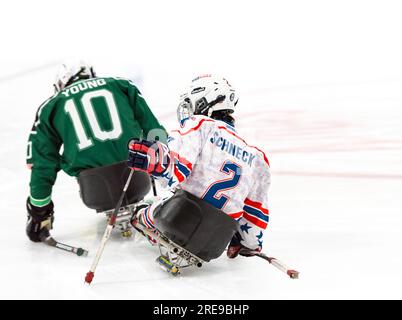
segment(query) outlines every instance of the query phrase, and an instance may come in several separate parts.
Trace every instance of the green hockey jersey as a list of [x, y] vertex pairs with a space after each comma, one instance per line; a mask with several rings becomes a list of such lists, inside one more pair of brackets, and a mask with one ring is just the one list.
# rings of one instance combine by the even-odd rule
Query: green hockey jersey
[[142, 138], [150, 140], [157, 139], [164, 141], [168, 135], [155, 117], [137, 88], [129, 80], [118, 78], [94, 78], [76, 82], [67, 87], [46, 101], [39, 107], [34, 124], [29, 136], [27, 152], [27, 165], [31, 168], [30, 189], [30, 198], [33, 205], [44, 206], [50, 202], [52, 189], [58, 172], [61, 169], [71, 176], [77, 176], [81, 170], [109, 165], [127, 159], [128, 155], [127, 143], [131, 138]]

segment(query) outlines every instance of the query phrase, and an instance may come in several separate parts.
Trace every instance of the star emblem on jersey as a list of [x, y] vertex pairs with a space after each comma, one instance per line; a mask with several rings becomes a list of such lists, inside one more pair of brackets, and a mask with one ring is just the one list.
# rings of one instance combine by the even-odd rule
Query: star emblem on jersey
[[175, 182], [176, 181], [172, 178], [174, 177], [170, 177], [169, 179], [168, 172], [167, 172], [163, 174], [162, 173], [162, 177], [166, 178], [167, 180], [168, 178], [168, 186], [171, 187]]
[[247, 233], [248, 235], [248, 230], [251, 229], [251, 225], [250, 227], [246, 222], [245, 224], [240, 226], [241, 231]]
[[259, 235], [256, 236], [257, 239], [258, 237], [258, 243], [259, 247], [263, 248], [262, 247], [262, 243], [263, 243], [262, 241], [263, 233], [264, 232], [260, 231]]

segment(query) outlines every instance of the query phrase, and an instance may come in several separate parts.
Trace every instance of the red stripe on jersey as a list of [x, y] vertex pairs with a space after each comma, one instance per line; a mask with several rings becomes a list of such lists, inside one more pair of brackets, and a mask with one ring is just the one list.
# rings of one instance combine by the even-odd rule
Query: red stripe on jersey
[[240, 211], [242, 212], [232, 213], [228, 213], [229, 216], [234, 219], [241, 218], [243, 215], [244, 211]]
[[183, 182], [185, 179], [184, 175], [180, 172], [176, 166], [174, 166], [174, 174], [177, 178], [179, 182], [179, 183]]
[[[252, 146], [246, 143], [245, 140], [240, 137], [234, 133], [224, 126], [218, 126], [219, 129], [223, 129], [225, 130], [230, 134], [239, 139], [248, 146], [252, 148], [254, 148], [260, 152], [263, 156], [264, 161], [266, 162], [269, 167], [270, 165], [269, 161], [268, 159], [264, 152], [258, 148], [254, 146]], [[187, 132], [183, 133], [179, 130], [174, 130], [171, 132], [176, 132], [183, 136], [184, 135], [186, 135], [193, 131], [198, 130], [200, 126], [201, 126], [203, 122], [215, 122], [215, 120], [211, 119], [202, 119], [195, 127], [188, 130]]]
[[147, 218], [147, 214], [149, 211], [149, 206], [148, 208], [144, 210], [141, 214], [142, 218], [142, 220], [147, 227], [147, 228], [151, 229], [155, 228], [153, 226], [148, 223]]
[[171, 156], [176, 159], [183, 165], [187, 167], [191, 172], [192, 170], [192, 163], [183, 157], [182, 157], [177, 153], [173, 151], [170, 151]]
[[148, 212], [146, 213], [149, 220], [153, 225], [154, 223], [154, 222], [150, 214], [151, 211], [150, 208], [146, 211]]
[[265, 214], [267, 215], [269, 214], [269, 210], [265, 208], [262, 207], [262, 203], [256, 202], [249, 199], [247, 197], [244, 202], [245, 204], [261, 211]]
[[225, 127], [223, 126], [218, 126], [219, 129], [223, 129], [227, 131], [230, 134], [239, 139], [248, 146], [252, 148], [254, 148], [260, 152], [263, 156], [264, 160], [267, 164], [269, 167], [270, 165], [269, 161], [268, 159], [264, 152], [258, 148], [254, 146], [252, 146], [246, 143], [246, 141]]
[[177, 132], [181, 135], [186, 135], [191, 132], [194, 131], [198, 130], [200, 126], [201, 126], [204, 121], [209, 122], [214, 122], [214, 120], [210, 119], [203, 119], [193, 128], [192, 128], [186, 132], [184, 133], [183, 133], [179, 130], [174, 130], [171, 132]]
[[246, 220], [263, 229], [267, 229], [266, 228], [268, 224], [268, 223], [261, 220], [254, 216], [247, 214], [247, 212], [244, 212], [243, 217]]

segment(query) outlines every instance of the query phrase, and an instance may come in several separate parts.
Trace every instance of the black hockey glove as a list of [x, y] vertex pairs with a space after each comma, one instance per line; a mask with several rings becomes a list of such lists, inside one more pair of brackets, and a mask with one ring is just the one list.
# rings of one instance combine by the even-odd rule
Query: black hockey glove
[[54, 206], [52, 201], [47, 205], [43, 207], [37, 207], [30, 203], [29, 196], [26, 203], [28, 218], [26, 228], [26, 233], [29, 239], [34, 242], [40, 242], [49, 236], [49, 230], [51, 230], [54, 219]]
[[239, 255], [247, 257], [253, 256], [260, 251], [261, 251], [261, 248], [253, 249], [248, 248], [245, 246], [241, 244], [242, 237], [241, 236], [239, 232], [236, 232], [231, 241], [228, 247], [227, 252], [227, 256], [232, 259], [237, 257]]

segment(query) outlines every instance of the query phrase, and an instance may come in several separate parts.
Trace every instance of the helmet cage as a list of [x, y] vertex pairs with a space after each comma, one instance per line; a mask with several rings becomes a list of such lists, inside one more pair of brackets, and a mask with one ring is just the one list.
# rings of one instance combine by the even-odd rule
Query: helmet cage
[[[224, 95], [219, 95], [216, 99], [208, 103], [207, 98], [203, 97], [199, 99], [195, 102], [195, 106], [194, 108], [191, 99], [187, 97], [180, 103], [178, 107], [177, 112], [178, 121], [181, 123], [186, 119], [194, 115], [204, 115], [210, 117], [214, 111], [213, 106], [224, 101], [227, 97]], [[230, 114], [234, 111], [228, 110]]]
[[184, 99], [183, 99], [181, 103], [179, 105], [177, 109], [177, 115], [179, 123], [181, 123], [181, 124], [187, 119], [194, 115], [194, 110], [190, 99], [188, 97]]

